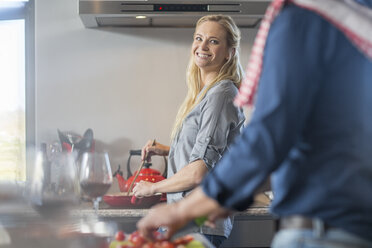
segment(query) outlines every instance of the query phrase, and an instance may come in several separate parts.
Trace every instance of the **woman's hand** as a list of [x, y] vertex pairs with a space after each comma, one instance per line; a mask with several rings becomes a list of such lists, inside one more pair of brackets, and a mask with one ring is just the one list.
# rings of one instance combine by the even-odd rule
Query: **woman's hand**
[[157, 142], [156, 141], [154, 145], [153, 143], [154, 141], [150, 139], [142, 149], [141, 156], [142, 161], [146, 159], [147, 159], [148, 162], [151, 162], [151, 156], [155, 155], [166, 156], [169, 154], [169, 146], [164, 145]]
[[154, 195], [156, 193], [154, 189], [154, 183], [149, 182], [145, 181], [141, 181], [136, 184], [137, 185], [133, 188], [132, 192], [133, 190], [134, 195], [138, 198], [146, 197]]

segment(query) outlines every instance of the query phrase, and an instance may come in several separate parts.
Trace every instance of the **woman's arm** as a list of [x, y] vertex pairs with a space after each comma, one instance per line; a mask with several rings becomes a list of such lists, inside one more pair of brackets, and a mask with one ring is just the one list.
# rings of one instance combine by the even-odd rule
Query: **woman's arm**
[[[170, 148], [170, 147], [154, 141], [155, 140], [149, 140], [142, 149], [141, 153], [141, 157], [142, 161], [146, 159], [150, 162], [151, 160], [151, 156], [155, 155], [164, 156], [168, 156]], [[155, 142], [155, 145], [153, 145], [153, 142]]]
[[136, 197], [150, 196], [157, 193], [161, 193], [180, 192], [189, 190], [194, 188], [200, 184], [203, 178], [208, 171], [207, 167], [203, 160], [197, 160], [187, 165], [171, 177], [163, 180], [156, 183], [152, 183], [144, 181], [137, 183], [133, 190]]

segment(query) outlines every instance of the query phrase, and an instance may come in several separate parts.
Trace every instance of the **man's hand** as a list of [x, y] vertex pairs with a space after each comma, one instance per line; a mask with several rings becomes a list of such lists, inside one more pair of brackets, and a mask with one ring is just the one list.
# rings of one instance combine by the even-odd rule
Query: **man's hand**
[[230, 212], [218, 205], [216, 201], [206, 196], [200, 187], [197, 187], [190, 195], [176, 203], [168, 204], [160, 204], [150, 209], [149, 213], [137, 223], [137, 227], [142, 234], [143, 235], [148, 238], [152, 238], [152, 233], [160, 227], [164, 227], [167, 229], [166, 238], [170, 238], [172, 235], [189, 222], [199, 217], [204, 216], [208, 217], [207, 223], [213, 225], [216, 220], [220, 218], [224, 218], [228, 216]]
[[164, 234], [166, 239], [170, 239], [173, 235], [175, 233], [181, 228], [187, 224], [190, 220], [185, 213], [179, 212], [178, 203], [174, 203], [172, 204], [159, 204], [149, 210], [148, 214], [144, 217], [137, 223], [137, 227], [140, 233], [145, 237], [154, 240], [153, 233], [160, 227], [165, 227], [166, 231]]
[[208, 217], [204, 224], [205, 225], [214, 228], [215, 226], [215, 222], [219, 219], [226, 218], [232, 214], [232, 212], [224, 208], [219, 208], [210, 212], [207, 217]]

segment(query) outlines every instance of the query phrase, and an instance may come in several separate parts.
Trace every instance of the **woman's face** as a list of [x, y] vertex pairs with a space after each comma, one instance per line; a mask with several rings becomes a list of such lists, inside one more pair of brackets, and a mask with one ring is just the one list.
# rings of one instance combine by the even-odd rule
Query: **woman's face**
[[195, 30], [194, 39], [192, 47], [192, 52], [194, 56], [194, 62], [201, 70], [208, 71], [218, 72], [224, 63], [228, 60], [229, 56], [229, 50], [227, 44], [227, 34], [225, 29], [221, 25], [216, 22], [212, 21], [207, 21], [200, 24]]

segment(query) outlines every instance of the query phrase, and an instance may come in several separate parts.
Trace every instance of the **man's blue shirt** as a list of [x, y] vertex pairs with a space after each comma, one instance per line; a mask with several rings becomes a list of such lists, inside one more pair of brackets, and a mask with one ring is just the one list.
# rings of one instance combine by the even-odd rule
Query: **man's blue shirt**
[[[293, 5], [287, 5], [275, 20], [270, 31], [265, 50], [264, 64], [255, 105], [255, 111], [249, 124], [230, 150], [203, 182], [203, 191], [224, 206], [232, 209], [243, 210], [251, 204], [254, 191], [267, 177], [271, 175], [274, 198], [271, 208], [274, 215], [283, 216], [296, 214], [311, 217], [319, 217], [331, 226], [338, 227], [372, 241], [372, 63], [335, 27], [317, 14]], [[365, 3], [369, 7], [372, 1], [359, 1]]]

